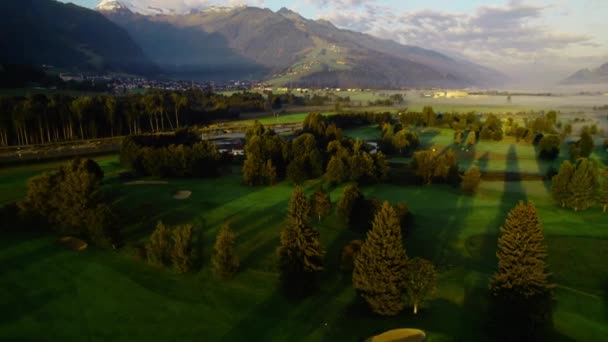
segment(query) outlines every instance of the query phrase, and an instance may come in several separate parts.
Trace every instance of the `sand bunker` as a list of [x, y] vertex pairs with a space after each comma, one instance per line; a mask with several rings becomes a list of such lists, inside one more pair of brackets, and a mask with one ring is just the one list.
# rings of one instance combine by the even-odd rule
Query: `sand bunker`
[[182, 200], [186, 199], [190, 197], [192, 193], [191, 191], [187, 191], [183, 190], [185, 191], [179, 191], [175, 193], [173, 197], [178, 200]]
[[131, 181], [133, 182], [128, 182], [124, 184], [126, 185], [159, 185], [168, 184], [168, 182], [166, 181]]
[[85, 250], [88, 246], [89, 245], [85, 242], [77, 238], [67, 236], [69, 237], [63, 237], [57, 240], [57, 243], [65, 247], [75, 251], [81, 251]]
[[426, 335], [423, 331], [416, 329], [394, 329], [378, 335], [372, 337], [366, 340], [368, 342], [422, 342], [426, 339]]

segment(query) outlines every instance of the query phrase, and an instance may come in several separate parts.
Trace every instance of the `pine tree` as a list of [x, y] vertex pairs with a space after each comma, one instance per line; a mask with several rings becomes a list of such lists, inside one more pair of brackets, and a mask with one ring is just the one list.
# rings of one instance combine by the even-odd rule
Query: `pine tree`
[[172, 231], [173, 241], [173, 245], [171, 249], [171, 257], [175, 270], [179, 273], [184, 273], [189, 272], [192, 268], [192, 243], [193, 229], [192, 225], [186, 225], [174, 227]]
[[577, 162], [575, 170], [568, 185], [568, 190], [570, 194], [567, 200], [568, 207], [573, 209], [576, 211], [585, 210], [591, 207], [595, 201], [598, 188], [598, 168], [595, 162], [585, 158], [582, 158]]
[[327, 166], [326, 175], [328, 181], [332, 184], [339, 184], [343, 182], [348, 179], [349, 173], [347, 165], [341, 157], [337, 156], [332, 156]]
[[526, 334], [535, 330], [537, 325], [546, 323], [550, 316], [550, 306], [552, 285], [549, 281], [549, 275], [546, 264], [547, 248], [544, 240], [543, 229], [535, 206], [531, 201], [527, 204], [521, 201], [509, 213], [504, 224], [500, 229], [501, 234], [498, 240], [497, 256], [498, 260], [498, 271], [491, 277], [490, 288], [494, 301], [494, 307], [498, 324], [514, 324], [511, 328], [513, 333]]
[[552, 178], [552, 195], [553, 199], [563, 207], [566, 207], [567, 202], [571, 195], [569, 188], [570, 181], [574, 172], [574, 168], [572, 164], [566, 159], [562, 164], [559, 171], [557, 175]]
[[291, 296], [302, 296], [307, 294], [315, 287], [317, 274], [323, 269], [323, 258], [324, 252], [320, 244], [319, 233], [310, 226], [311, 214], [311, 207], [309, 202], [301, 187], [297, 186], [289, 203], [288, 216], [280, 237], [280, 245], [277, 251], [279, 272], [281, 285], [286, 293]]
[[470, 131], [467, 137], [466, 141], [466, 145], [469, 147], [474, 146], [477, 140], [477, 135], [475, 131]]
[[467, 170], [462, 177], [462, 181], [461, 186], [463, 191], [469, 193], [474, 193], [477, 189], [480, 183], [481, 179], [481, 172], [477, 166], [473, 166]]
[[405, 279], [407, 279], [405, 287], [406, 298], [408, 303], [413, 307], [413, 313], [417, 315], [419, 306], [432, 295], [436, 288], [437, 276], [437, 272], [431, 261], [419, 258], [414, 258], [407, 263]]
[[590, 156], [593, 151], [594, 147], [594, 142], [592, 137], [590, 133], [586, 130], [582, 132], [581, 137], [578, 143], [578, 147], [580, 148], [580, 156], [586, 158]]
[[170, 241], [170, 237], [169, 232], [166, 227], [163, 223], [159, 221], [155, 229], [151, 235], [146, 245], [146, 249], [147, 257], [149, 263], [155, 266], [164, 266], [168, 264], [169, 260], [169, 255], [171, 247]]
[[212, 269], [214, 274], [221, 279], [227, 279], [233, 276], [237, 272], [239, 265], [239, 260], [234, 251], [234, 246], [236, 238], [236, 234], [230, 229], [228, 224], [224, 224], [218, 232], [216, 238], [212, 260]]
[[312, 210], [315, 216], [317, 216], [319, 222], [325, 217], [330, 214], [331, 210], [331, 202], [329, 194], [319, 189], [313, 193], [312, 200]]
[[352, 223], [353, 211], [357, 206], [357, 203], [363, 201], [364, 197], [362, 193], [359, 189], [357, 185], [349, 184], [344, 189], [341, 197], [338, 203], [337, 211], [338, 215], [343, 222], [348, 226]]
[[462, 144], [463, 134], [461, 131], [456, 131], [454, 134], [454, 144], [459, 145], [461, 145]]
[[368, 304], [373, 312], [383, 315], [396, 315], [404, 309], [405, 305], [402, 297], [405, 283], [404, 275], [407, 267], [407, 257], [402, 242], [400, 222], [394, 210], [387, 201], [383, 203], [374, 220], [372, 229], [367, 234], [367, 238], [354, 262], [353, 281], [353, 286]]

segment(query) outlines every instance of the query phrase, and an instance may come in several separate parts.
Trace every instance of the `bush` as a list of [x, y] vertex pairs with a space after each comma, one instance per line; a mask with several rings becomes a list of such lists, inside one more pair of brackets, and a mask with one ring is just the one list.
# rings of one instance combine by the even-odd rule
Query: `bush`
[[343, 248], [341, 256], [341, 269], [346, 272], [352, 272], [354, 268], [354, 260], [361, 248], [363, 241], [359, 240], [351, 241]]
[[560, 151], [561, 141], [560, 137], [556, 135], [547, 135], [542, 138], [538, 143], [539, 157], [545, 159], [554, 159], [558, 156]]
[[462, 181], [461, 186], [463, 191], [467, 193], [472, 193], [476, 192], [481, 180], [481, 172], [477, 166], [473, 166], [467, 170], [462, 177]]

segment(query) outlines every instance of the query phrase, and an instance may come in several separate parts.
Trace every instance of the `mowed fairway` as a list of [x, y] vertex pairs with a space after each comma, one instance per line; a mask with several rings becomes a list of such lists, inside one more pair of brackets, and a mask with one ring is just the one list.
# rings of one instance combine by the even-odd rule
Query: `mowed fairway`
[[[293, 185], [284, 182], [272, 187], [243, 187], [238, 171], [216, 179], [194, 180], [168, 180], [167, 184], [124, 185], [116, 176], [120, 168], [116, 156], [99, 160], [107, 175], [104, 188], [114, 200], [114, 205], [124, 224], [125, 247], [116, 251], [90, 248], [80, 253], [65, 249], [54, 243], [55, 238], [47, 234], [23, 233], [3, 233], [0, 243], [0, 263], [3, 267], [0, 283], [0, 340], [88, 340], [321, 341], [358, 341], [395, 328], [417, 328], [426, 331], [429, 341], [487, 340], [481, 328], [487, 303], [484, 298], [489, 278], [496, 266], [495, 252], [498, 229], [510, 209], [521, 199], [533, 200], [538, 207], [549, 247], [549, 265], [556, 285], [555, 334], [552, 341], [604, 341], [608, 331], [608, 217], [597, 208], [581, 213], [563, 210], [552, 203], [547, 185], [539, 181], [513, 182], [482, 182], [480, 192], [474, 197], [463, 195], [458, 189], [443, 185], [420, 187], [383, 184], [364, 187], [365, 194], [393, 202], [406, 201], [415, 217], [406, 245], [408, 255], [428, 258], [438, 265], [441, 273], [437, 295], [416, 317], [408, 311], [391, 318], [374, 316], [358, 299], [352, 288], [350, 275], [339, 270], [341, 248], [349, 241], [364, 236], [342, 228], [334, 215], [317, 225], [327, 251], [326, 264], [318, 292], [301, 302], [288, 300], [278, 291], [275, 252]], [[192, 223], [196, 226], [195, 241], [200, 272], [184, 275], [151, 267], [128, 252], [131, 245], [145, 240], [159, 219], [168, 224]], [[216, 232], [225, 221], [238, 234], [236, 251], [241, 260], [241, 270], [232, 281], [218, 281], [212, 276], [209, 262]], [[0, 173], [2, 204], [24, 196], [26, 177], [57, 166], [53, 164], [4, 169]], [[176, 201], [172, 196], [179, 190], [192, 191], [191, 198]], [[342, 190], [341, 186], [331, 192], [332, 201], [336, 203]], [[313, 191], [316, 181], [304, 184], [309, 194]]]

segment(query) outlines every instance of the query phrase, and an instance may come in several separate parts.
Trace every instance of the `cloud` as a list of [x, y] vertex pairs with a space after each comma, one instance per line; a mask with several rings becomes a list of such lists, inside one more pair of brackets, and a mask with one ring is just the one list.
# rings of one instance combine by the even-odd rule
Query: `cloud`
[[512, 2], [505, 6], [481, 6], [471, 14], [449, 13], [433, 10], [421, 10], [409, 12], [399, 12], [390, 7], [362, 1], [356, 1], [363, 4], [345, 10], [334, 7], [323, 17], [340, 27], [369, 33], [382, 38], [392, 39], [405, 44], [414, 45], [444, 52], [454, 56], [462, 56], [484, 64], [519, 64], [554, 56], [572, 47], [583, 47], [592, 48], [600, 46], [589, 36], [562, 32], [543, 25], [544, 13], [548, 6], [534, 6], [516, 2]]

